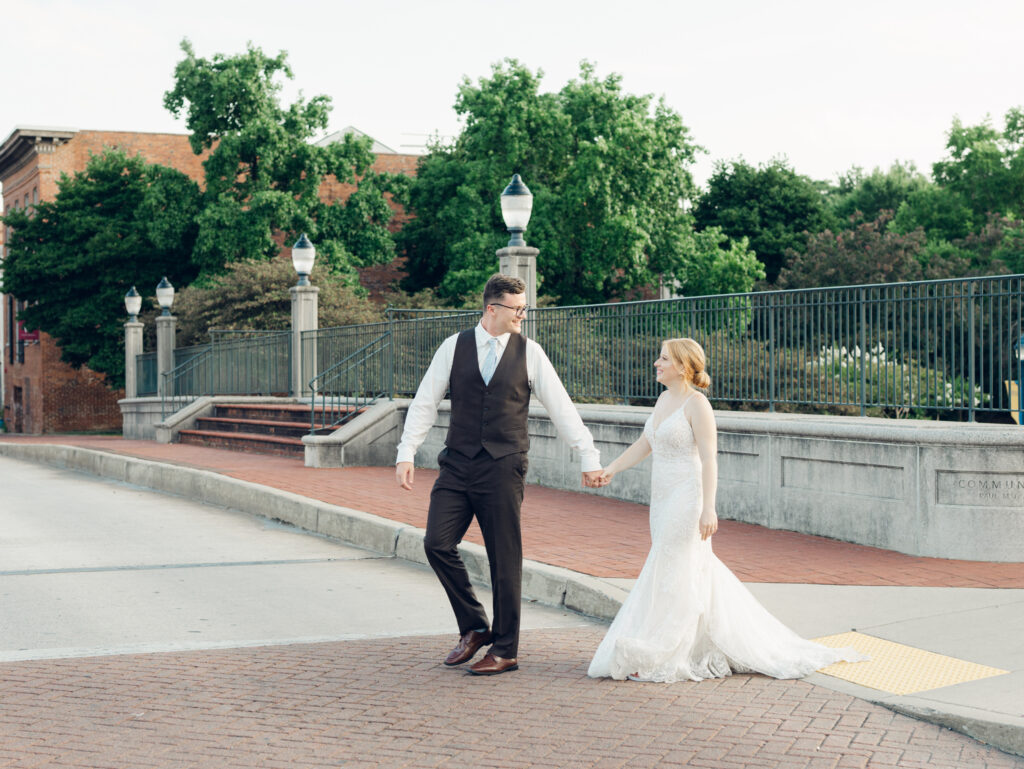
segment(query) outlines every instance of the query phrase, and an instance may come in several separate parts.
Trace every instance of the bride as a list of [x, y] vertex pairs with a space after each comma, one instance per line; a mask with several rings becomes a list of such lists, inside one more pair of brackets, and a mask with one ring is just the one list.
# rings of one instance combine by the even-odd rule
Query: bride
[[665, 387], [643, 429], [643, 435], [605, 469], [598, 485], [607, 485], [616, 474], [638, 463], [653, 451], [650, 521], [652, 547], [641, 573], [596, 652], [588, 671], [588, 676], [663, 682], [723, 677], [735, 672], [756, 672], [777, 678], [798, 678], [838, 661], [856, 662], [867, 658], [852, 649], [833, 649], [801, 638], [770, 614], [712, 552], [710, 539], [718, 527], [715, 505], [717, 482], [717, 435], [712, 407], [704, 394], [695, 389], [709, 387], [704, 351], [696, 341], [687, 338], [666, 340], [655, 363], [657, 381]]

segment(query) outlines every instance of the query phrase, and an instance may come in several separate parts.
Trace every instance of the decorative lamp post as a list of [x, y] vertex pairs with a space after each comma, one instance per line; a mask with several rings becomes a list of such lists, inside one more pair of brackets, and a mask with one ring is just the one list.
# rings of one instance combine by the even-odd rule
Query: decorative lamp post
[[[532, 213], [533, 195], [523, 182], [519, 174], [514, 174], [511, 181], [501, 194], [500, 201], [503, 219], [511, 237], [507, 246], [496, 251], [500, 273], [520, 278], [526, 285], [526, 296], [527, 304], [532, 307], [536, 307], [537, 291], [536, 261], [539, 250], [526, 245], [523, 235]], [[522, 332], [528, 335], [530, 325], [529, 321]]]
[[533, 195], [521, 179], [520, 174], [514, 174], [511, 181], [501, 194], [500, 200], [503, 220], [511, 236], [508, 247], [525, 247], [526, 243], [523, 236], [531, 215], [533, 202]]
[[[142, 305], [142, 298], [134, 284], [124, 297], [124, 307], [130, 319], [124, 324], [125, 336], [125, 399], [135, 399], [138, 395], [138, 357], [143, 351], [143, 324], [137, 319]], [[134, 426], [126, 417], [123, 421], [123, 435], [127, 438], [136, 438], [142, 437], [134, 432]]]
[[315, 344], [304, 343], [303, 334], [318, 330], [318, 288], [310, 284], [309, 277], [314, 265], [316, 252], [314, 245], [303, 232], [291, 248], [292, 263], [298, 275], [298, 283], [290, 288], [291, 300], [291, 347], [292, 351], [291, 392], [294, 397], [302, 397], [310, 393], [309, 382], [317, 373]]
[[156, 288], [157, 301], [162, 310], [161, 316], [171, 316], [170, 310], [173, 304], [174, 294], [174, 288], [165, 275]]
[[134, 284], [129, 291], [125, 294], [124, 301], [124, 305], [128, 315], [130, 322], [137, 322], [142, 303], [142, 297], [137, 291]]
[[[174, 288], [165, 275], [156, 288], [157, 301], [163, 312], [156, 318], [157, 334], [157, 362], [158, 388], [161, 398], [165, 399], [174, 395], [174, 383], [169, 380], [170, 373], [174, 368], [174, 351], [176, 344], [176, 318], [170, 313], [174, 297]], [[163, 408], [166, 410], [166, 401]]]
[[297, 285], [302, 286], [309, 286], [310, 284], [308, 277], [312, 270], [314, 265], [316, 252], [315, 248], [304, 232], [299, 238], [292, 247], [291, 252], [292, 261], [299, 278]]
[[1018, 424], [1024, 427], [1024, 332], [1022, 332], [1014, 347], [1015, 354], [1018, 364], [1017, 394], [1018, 402]]

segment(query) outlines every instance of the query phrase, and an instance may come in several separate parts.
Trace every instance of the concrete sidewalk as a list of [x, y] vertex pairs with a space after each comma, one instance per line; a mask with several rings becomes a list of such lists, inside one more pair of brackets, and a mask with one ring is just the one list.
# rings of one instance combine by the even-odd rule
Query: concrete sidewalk
[[[1009, 752], [1024, 756], [1024, 610], [1024, 564], [1000, 564], [921, 558], [809, 536], [724, 521], [714, 541], [717, 554], [780, 619], [808, 638], [851, 631], [905, 645], [909, 660], [920, 650], [995, 668], [1006, 673], [902, 694], [855, 684], [819, 672], [805, 680], [844, 695], [851, 695], [966, 733]], [[392, 468], [311, 469], [292, 459], [232, 453], [216, 449], [82, 436], [31, 438], [5, 436], [0, 439], [0, 454], [73, 468], [283, 520], [365, 547], [422, 563], [422, 533], [433, 472], [418, 469], [413, 493], [404, 493], [395, 486]], [[646, 507], [585, 494], [529, 487], [523, 507], [525, 597], [610, 619], [642, 565], [649, 544]], [[472, 529], [465, 546], [468, 564], [478, 579], [485, 582], [487, 572], [478, 531]]]

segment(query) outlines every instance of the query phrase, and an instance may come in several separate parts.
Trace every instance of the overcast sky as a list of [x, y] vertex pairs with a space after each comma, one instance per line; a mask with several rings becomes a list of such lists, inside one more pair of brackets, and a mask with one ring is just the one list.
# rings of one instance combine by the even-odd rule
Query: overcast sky
[[702, 0], [627, 0], [620, 2], [561, 0], [273, 0], [3, 0], [0, 4], [4, 72], [0, 80], [0, 141], [19, 125], [184, 133], [184, 125], [162, 108], [162, 94], [170, 88], [182, 38], [189, 37], [201, 57], [242, 52], [249, 40], [271, 54], [286, 50], [296, 78], [284, 96], [328, 94], [333, 100], [332, 131], [352, 124], [398, 151], [416, 152], [430, 133], [453, 135], [460, 129], [452, 106], [460, 79], [486, 77], [492, 64], [508, 56], [544, 73], [543, 90], [556, 91], [577, 74], [580, 60], [595, 62], [599, 76], [620, 72], [626, 92], [661, 96], [682, 116], [695, 141], [708, 150], [694, 169], [698, 182], [707, 179], [715, 161], [740, 157], [756, 164], [784, 154], [801, 174], [830, 181], [853, 165], [886, 167], [896, 160], [913, 161], [924, 172], [944, 154], [945, 135], [954, 117], [977, 124], [989, 113], [998, 127], [1008, 107], [1024, 104], [1024, 57], [1021, 52], [1024, 12], [1023, 0], [975, 0], [971, 3], [940, 0]]

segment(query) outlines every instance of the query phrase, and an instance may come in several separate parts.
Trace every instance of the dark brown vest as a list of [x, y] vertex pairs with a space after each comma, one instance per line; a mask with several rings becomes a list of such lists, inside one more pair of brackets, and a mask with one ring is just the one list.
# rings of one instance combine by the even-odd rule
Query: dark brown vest
[[448, 447], [473, 458], [483, 447], [494, 460], [508, 455], [529, 451], [529, 438], [527, 424], [530, 395], [526, 357], [526, 339], [519, 334], [510, 334], [506, 347], [489, 384], [485, 385], [481, 376], [476, 345], [475, 328], [459, 333], [456, 345], [449, 383], [451, 406], [451, 420], [445, 443]]

